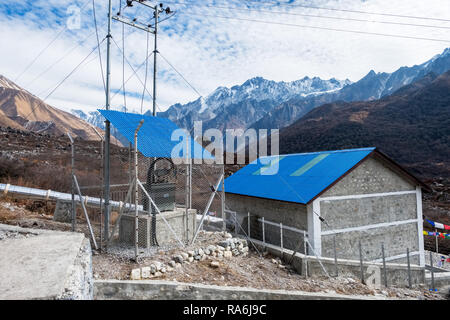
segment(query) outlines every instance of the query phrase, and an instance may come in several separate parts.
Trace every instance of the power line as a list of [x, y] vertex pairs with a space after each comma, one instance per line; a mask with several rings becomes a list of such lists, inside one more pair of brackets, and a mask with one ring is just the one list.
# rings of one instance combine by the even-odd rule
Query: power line
[[203, 97], [202, 96], [186, 79], [169, 61], [159, 52], [158, 52], [160, 56], [164, 59], [175, 72], [188, 84], [188, 86], [192, 88], [199, 96], [199, 97]]
[[[91, 55], [93, 52], [97, 50], [97, 46], [95, 46], [91, 52], [74, 68], [63, 80], [59, 82], [55, 88], [43, 99], [43, 101], [47, 100], [68, 78], [88, 59]], [[106, 38], [105, 38], [100, 42], [100, 46], [103, 43]]]
[[[62, 28], [50, 42], [38, 53], [35, 57], [25, 68], [15, 79], [14, 81], [16, 82], [20, 79], [22, 75], [28, 71], [34, 64], [44, 53], [68, 28], [68, 27], [67, 23], [64, 28]], [[80, 10], [80, 12], [84, 9], [89, 2], [91, 0], [87, 0]]]
[[[145, 73], [144, 86], [142, 93], [141, 102], [141, 115], [142, 113], [143, 105], [145, 94], [147, 81], [148, 69], [148, 59], [146, 59]], [[149, 50], [149, 37], [150, 33], [147, 32], [146, 43], [146, 56], [148, 56]]]
[[[52, 63], [49, 67], [42, 72], [30, 82], [26, 85], [26, 87], [30, 87], [33, 83], [39, 79], [45, 74], [50, 71], [53, 67], [63, 60], [69, 55], [76, 49], [81, 46], [95, 34], [90, 33], [87, 37], [86, 37], [80, 42], [76, 45], [71, 48], [63, 54], [63, 56], [56, 61]], [[105, 22], [103, 25], [104, 25], [107, 23]]]
[[341, 17], [325, 16], [321, 15], [305, 14], [294, 12], [287, 12], [277, 11], [258, 9], [248, 8], [244, 9], [236, 7], [230, 7], [226, 6], [214, 5], [200, 3], [190, 4], [192, 3], [171, 2], [167, 2], [175, 4], [182, 5], [187, 7], [191, 6], [192, 7], [197, 6], [222, 9], [241, 11], [259, 12], [264, 13], [289, 15], [305, 17], [318, 18], [337, 20], [349, 21], [362, 22], [375, 23], [406, 26], [411, 26], [431, 28], [446, 29], [450, 29], [450, 26], [445, 26], [429, 25], [409, 23], [396, 22], [386, 21], [372, 20], [351, 18]]
[[450, 22], [450, 19], [436, 18], [420, 16], [403, 15], [397, 14], [386, 13], [374, 12], [364, 11], [345, 9], [332, 8], [304, 5], [292, 3], [271, 2], [255, 0], [246, 0], [246, 2], [255, 2], [259, 4], [276, 5], [291, 7], [298, 7], [310, 9], [326, 10], [331, 11], [345, 12], [354, 13], [384, 16], [402, 18], [416, 19], [429, 20], [437, 21]]
[[[120, 91], [124, 88], [126, 83], [134, 76], [138, 79], [140, 83], [144, 86], [145, 90], [150, 97], [153, 98], [152, 94], [150, 93], [144, 84], [144, 83], [140, 78], [137, 73], [146, 63], [148, 59], [152, 56], [153, 52], [149, 53], [146, 58], [137, 69], [134, 69], [133, 67], [126, 57], [125, 56], [125, 60], [131, 69], [132, 69], [133, 73], [124, 83], [123, 81], [122, 87], [112, 96], [111, 100], [111, 102], [118, 93]], [[119, 50], [120, 51], [122, 51], [115, 40], [112, 37], [113, 42]], [[161, 110], [158, 104], [155, 105], [160, 112]]]
[[[82, 65], [97, 48], [98, 47], [95, 47], [69, 74], [59, 83], [58, 84], [42, 101], [44, 101], [48, 99], [67, 79]], [[33, 106], [31, 110], [24, 118], [28, 120], [28, 118], [34, 111], [36, 107], [40, 105], [41, 104], [35, 104], [37, 105]], [[106, 38], [102, 40], [100, 44], [103, 43]]]
[[105, 93], [106, 93], [106, 87], [104, 74], [103, 67], [101, 52], [99, 36], [97, 23], [95, 5], [95, 0], [92, 0], [93, 14], [94, 23], [95, 27], [96, 37], [97, 42], [99, 59], [101, 75], [102, 76], [102, 80]]
[[381, 36], [397, 38], [411, 39], [418, 40], [422, 40], [438, 42], [450, 43], [450, 40], [421, 37], [401, 35], [397, 35], [381, 33], [370, 32], [353, 30], [324, 27], [305, 25], [296, 24], [270, 21], [242, 18], [223, 16], [212, 15], [204, 14], [199, 14], [187, 12], [183, 12], [184, 14], [197, 16], [219, 18], [232, 20], [254, 22], [267, 24], [288, 26], [293, 27], [307, 28], [314, 29], [332, 31], [343, 32], [348, 33], [363, 34]]

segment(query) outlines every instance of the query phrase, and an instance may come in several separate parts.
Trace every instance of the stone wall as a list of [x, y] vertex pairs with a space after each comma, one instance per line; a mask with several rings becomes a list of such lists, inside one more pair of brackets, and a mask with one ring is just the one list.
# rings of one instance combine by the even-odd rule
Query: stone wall
[[[417, 206], [416, 193], [347, 199], [320, 200], [327, 197], [408, 191], [415, 191], [416, 186], [408, 179], [401, 175], [383, 161], [378, 160], [377, 157], [370, 157], [362, 163], [317, 199], [320, 205], [320, 215], [327, 223], [321, 223], [321, 232], [392, 222], [417, 219]], [[399, 255], [406, 255], [406, 249], [409, 248], [410, 254], [419, 250], [419, 238], [417, 221], [412, 223], [343, 232], [336, 233], [337, 257], [347, 259], [359, 259], [359, 249], [358, 244], [360, 240], [364, 258], [368, 260], [382, 259], [381, 244], [384, 243], [385, 251], [385, 257], [393, 257]], [[329, 257], [334, 257], [333, 234], [321, 235], [322, 245], [322, 256]], [[414, 264], [419, 264], [419, 255], [412, 255], [409, 260]], [[389, 260], [391, 262], [406, 262], [406, 258]]]
[[[238, 233], [242, 234], [248, 230], [248, 211], [251, 216], [250, 234], [252, 238], [258, 239], [262, 240], [262, 224], [257, 219], [263, 217], [267, 220], [276, 223], [282, 223], [283, 225], [293, 227], [302, 230], [307, 230], [307, 214], [305, 205], [274, 200], [258, 198], [227, 193], [226, 198], [228, 208], [233, 211], [236, 211], [238, 215], [238, 221], [242, 228]], [[303, 236], [296, 232], [283, 229], [283, 246], [292, 249], [298, 248], [303, 252], [302, 240]], [[266, 242], [277, 245], [281, 245], [280, 227], [265, 224], [265, 236]]]
[[[336, 266], [334, 259], [321, 257], [319, 259], [313, 256], [306, 256], [300, 253], [296, 253], [292, 256], [294, 252], [288, 249], [282, 249], [278, 247], [270, 245], [264, 245], [258, 241], [252, 243], [262, 250], [263, 248], [275, 256], [279, 257], [284, 261], [292, 261], [291, 264], [299, 274], [311, 276], [327, 276], [323, 270], [322, 265], [330, 276], [336, 276]], [[390, 263], [386, 263], [386, 271], [388, 282], [388, 286], [404, 287], [408, 287], [408, 272], [406, 264]], [[349, 277], [355, 279], [361, 279], [361, 273], [360, 262], [356, 260], [342, 259], [338, 259], [337, 263], [338, 269], [338, 275], [341, 277]], [[384, 271], [382, 263], [376, 263], [364, 262], [363, 267], [364, 277], [366, 282], [373, 273], [378, 271], [381, 278], [381, 284], [384, 284]], [[410, 265], [411, 275], [411, 281], [413, 286], [417, 286], [425, 283], [425, 268], [414, 265]]]
[[383, 162], [374, 157], [369, 157], [356, 168], [345, 176], [335, 185], [320, 196], [322, 197], [373, 193], [391, 192], [409, 190], [415, 190], [415, 184], [400, 176]]
[[[361, 241], [362, 254], [365, 260], [374, 260], [382, 258], [381, 244], [384, 243], [385, 257], [390, 257], [402, 254], [406, 254], [406, 249], [409, 248], [410, 253], [419, 250], [418, 241], [417, 222], [407, 224], [377, 228], [361, 231], [355, 231], [336, 234], [337, 257], [345, 259], [359, 259], [359, 241]], [[334, 252], [333, 241], [334, 235], [322, 235], [322, 256], [327, 257], [334, 257]], [[419, 264], [418, 256], [410, 256], [410, 263]], [[394, 262], [401, 262], [398, 260], [391, 260]]]

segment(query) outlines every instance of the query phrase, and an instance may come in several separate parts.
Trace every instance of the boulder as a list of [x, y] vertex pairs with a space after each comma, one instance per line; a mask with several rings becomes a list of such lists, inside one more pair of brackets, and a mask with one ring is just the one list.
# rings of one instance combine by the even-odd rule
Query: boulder
[[184, 252], [183, 251], [180, 255], [182, 256], [183, 260], [187, 260], [189, 256], [189, 254]]
[[140, 280], [141, 278], [141, 270], [139, 267], [138, 269], [134, 269], [131, 271], [131, 275], [130, 276], [131, 280]]
[[179, 264], [183, 263], [184, 260], [182, 255], [180, 254], [176, 255], [171, 258], [177, 263], [181, 263]]
[[151, 268], [149, 267], [145, 267], [141, 268], [141, 275], [142, 279], [147, 279], [151, 277]]

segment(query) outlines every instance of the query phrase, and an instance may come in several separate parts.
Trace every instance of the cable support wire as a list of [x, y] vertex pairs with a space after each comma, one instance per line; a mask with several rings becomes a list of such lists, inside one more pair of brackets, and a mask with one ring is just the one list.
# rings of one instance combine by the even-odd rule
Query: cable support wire
[[422, 37], [393, 34], [380, 33], [355, 30], [333, 28], [307, 25], [303, 25], [290, 23], [271, 21], [244, 18], [224, 16], [213, 15], [205, 14], [200, 14], [189, 12], [183, 12], [183, 14], [195, 16], [208, 17], [240, 21], [244, 21], [260, 23], [273, 25], [277, 25], [293, 27], [305, 28], [321, 30], [332, 31], [348, 33], [361, 34], [386, 37], [419, 40], [438, 42], [450, 43], [450, 40]]
[[[147, 81], [148, 71], [148, 59], [146, 59], [145, 71], [145, 75], [143, 88], [141, 100], [141, 108], [140, 112], [142, 115], [143, 111], [143, 105], [145, 94]], [[146, 56], [148, 56], [149, 50], [149, 33], [147, 33], [146, 42]]]
[[193, 87], [190, 83], [168, 60], [159, 52], [158, 53], [172, 69], [186, 82], [191, 89], [193, 89], [196, 94], [200, 97], [202, 97], [202, 96], [195, 87]]
[[271, 2], [256, 0], [245, 0], [245, 2], [253, 2], [259, 4], [257, 5], [264, 4], [278, 6], [293, 7], [297, 7], [311, 9], [323, 10], [343, 12], [363, 14], [383, 16], [402, 18], [415, 19], [428, 20], [439, 21], [450, 22], [450, 19], [438, 18], [419, 16], [404, 15], [388, 13], [373, 12], [367, 11], [356, 10], [344, 9], [322, 7], [314, 6], [283, 2]]
[[352, 18], [344, 17], [328, 16], [309, 14], [305, 14], [296, 12], [276, 11], [260, 9], [250, 8], [244, 8], [226, 6], [206, 4], [202, 3], [193, 3], [171, 2], [171, 1], [167, 3], [169, 3], [186, 6], [187, 7], [204, 7], [222, 9], [228, 10], [255, 12], [265, 13], [273, 15], [274, 14], [297, 16], [312, 18], [316, 18], [356, 22], [373, 23], [386, 24], [395, 25], [410, 26], [430, 28], [446, 29], [450, 29], [450, 26], [426, 25], [422, 24], [408, 23], [388, 21], [373, 20]]
[[[144, 83], [138, 75], [137, 72], [146, 64], [148, 60], [153, 54], [153, 52], [152, 52], [147, 55], [147, 56], [145, 60], [139, 65], [137, 69], [134, 69], [134, 68], [127, 58], [125, 56], [125, 60], [131, 69], [132, 69], [133, 73], [122, 85], [117, 92], [116, 90], [115, 94], [112, 96], [111, 101], [112, 101], [116, 95], [120, 92], [121, 92], [124, 87], [133, 76], [137, 76], [136, 77], [141, 84], [146, 88], [146, 86], [144, 86]], [[121, 49], [113, 38], [113, 42], [120, 51], [122, 51], [122, 49]], [[148, 95], [152, 98], [152, 94], [147, 90], [149, 89], [145, 89]], [[156, 104], [158, 110], [161, 111], [161, 110], [158, 104]]]
[[[69, 77], [73, 75], [80, 66], [97, 50], [97, 46], [95, 46], [86, 57], [82, 59], [82, 60], [63, 80], [58, 83], [55, 87], [43, 100], [44, 101], [45, 101], [62, 85]], [[34, 111], [38, 104], [36, 106], [32, 107], [32, 109], [25, 117], [25, 119], [29, 119], [28, 118]], [[101, 44], [103, 43], [106, 38], [105, 38], [99, 43]]]
[[[47, 50], [68, 28], [68, 24], [65, 24], [64, 28], [62, 28], [50, 42], [39, 52], [36, 56], [14, 80], [16, 82], [20, 79], [22, 75], [26, 73], [34, 64]], [[90, 0], [87, 0], [83, 5], [81, 9], [80, 10], [81, 13], [85, 7], [86, 7]]]
[[101, 73], [103, 85], [105, 93], [106, 95], [106, 88], [104, 72], [103, 67], [101, 52], [99, 36], [98, 29], [96, 14], [95, 4], [95, 0], [92, 0], [93, 16], [94, 23], [95, 27], [96, 37], [97, 40], [99, 60]]

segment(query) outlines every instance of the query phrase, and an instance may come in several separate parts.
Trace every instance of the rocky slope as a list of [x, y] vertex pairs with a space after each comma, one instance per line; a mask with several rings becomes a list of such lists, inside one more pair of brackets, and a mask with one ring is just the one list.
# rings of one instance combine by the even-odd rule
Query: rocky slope
[[8, 79], [0, 75], [0, 126], [4, 127], [8, 127], [45, 134], [58, 135], [66, 134], [68, 130], [74, 137], [79, 137], [88, 140], [100, 140], [95, 132], [92, 125], [69, 113], [53, 107], [45, 103], [41, 100], [24, 89], [20, 87]]

